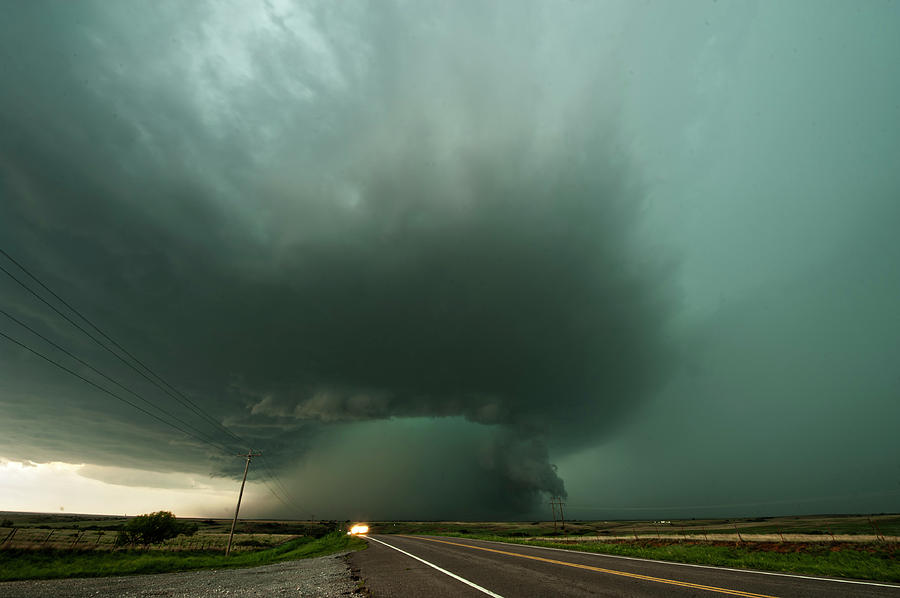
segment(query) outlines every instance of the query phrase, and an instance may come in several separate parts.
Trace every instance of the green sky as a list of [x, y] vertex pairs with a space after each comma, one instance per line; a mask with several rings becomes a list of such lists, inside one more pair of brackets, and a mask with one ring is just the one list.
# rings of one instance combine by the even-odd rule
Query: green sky
[[[240, 475], [233, 452], [261, 448], [295, 510], [269, 497], [250, 507], [257, 514], [306, 517], [500, 518], [541, 516], [550, 495], [567, 495], [571, 517], [593, 518], [897, 511], [900, 506], [900, 130], [900, 5], [893, 2], [711, 2], [267, 2], [30, 2], [0, 6], [0, 239], [6, 252], [241, 440], [237, 442], [129, 369], [0, 271], [0, 308], [224, 447], [220, 451], [160, 424], [0, 338], [0, 457], [16, 461], [85, 463], [84, 476], [139, 489], [140, 474], [108, 476], [109, 466], [147, 471], [145, 487], [165, 486], [159, 474]], [[0, 330], [107, 388], [114, 386], [2, 313]], [[0, 256], [0, 265], [35, 287], [15, 264]], [[97, 511], [117, 512], [98, 495]]]

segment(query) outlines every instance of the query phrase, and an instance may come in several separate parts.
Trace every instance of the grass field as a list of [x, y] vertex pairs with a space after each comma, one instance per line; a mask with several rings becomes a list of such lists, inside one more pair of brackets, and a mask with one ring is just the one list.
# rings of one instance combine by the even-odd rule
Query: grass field
[[634, 557], [718, 566], [891, 582], [900, 582], [900, 553], [896, 544], [886, 543], [869, 544], [851, 543], [787, 543], [775, 545], [764, 543], [718, 543], [695, 541], [672, 541], [649, 540], [606, 542], [558, 542], [482, 534], [456, 534], [462, 537]]
[[830, 540], [831, 535], [872, 536], [878, 539], [900, 536], [900, 514], [876, 515], [829, 515], [723, 519], [701, 519], [658, 521], [567, 521], [564, 527], [547, 521], [531, 522], [469, 522], [447, 521], [418, 522], [414, 521], [369, 522], [373, 533], [408, 533], [431, 534], [461, 533], [492, 534], [514, 537], [591, 536], [623, 536], [643, 538], [658, 538], [665, 535], [675, 535], [691, 539], [701, 539], [706, 534], [735, 534], [758, 535], [797, 534], [820, 536], [822, 540]]
[[129, 518], [121, 516], [0, 512], [0, 581], [70, 577], [87, 577], [167, 572], [206, 568], [248, 567], [363, 548], [365, 541], [345, 535], [343, 521], [297, 521], [241, 520], [238, 525], [231, 556], [223, 556], [232, 520], [218, 519], [178, 519], [197, 525], [197, 532], [189, 536], [179, 536], [158, 544], [147, 546], [122, 545], [115, 540]]
[[[15, 527], [33, 529], [42, 529], [106, 531], [115, 530], [123, 526], [130, 518], [126, 516], [44, 513], [10, 512], [0, 511], [0, 528]], [[315, 535], [333, 528], [339, 521], [293, 521], [240, 519], [237, 530], [243, 533], [301, 535]], [[231, 525], [231, 519], [184, 518], [179, 517], [179, 521], [197, 524], [199, 533], [227, 533]]]
[[[13, 536], [3, 545], [4, 549], [98, 550], [137, 549], [159, 551], [224, 551], [228, 538], [228, 533], [215, 533], [203, 532], [188, 536], [179, 536], [154, 545], [143, 547], [118, 542], [116, 531], [88, 530], [65, 528], [46, 529], [28, 528], [19, 528]], [[235, 533], [232, 552], [252, 551], [276, 546], [298, 537], [296, 534], [265, 534]], [[12, 529], [0, 527], [0, 540], [8, 536]]]
[[305, 536], [293, 539], [274, 547], [238, 553], [227, 557], [220, 551], [108, 550], [8, 549], [0, 550], [0, 581], [73, 577], [90, 577], [171, 572], [208, 568], [245, 567], [262, 565], [290, 560], [320, 556], [346, 550], [355, 550], [365, 547], [365, 541], [340, 531], [335, 531], [319, 538]]
[[[737, 519], [719, 519], [656, 521], [576, 521], [554, 526], [553, 522], [370, 522], [372, 533], [446, 535], [698, 564], [894, 582], [900, 582], [900, 514], [873, 516], [807, 516]], [[715, 541], [716, 535], [729, 535], [731, 541]], [[790, 537], [803, 537], [804, 541], [791, 541]]]
[[[109, 516], [0, 512], [0, 550], [11, 549], [104, 550], [139, 548], [133, 545], [123, 545], [117, 541], [118, 532], [129, 519], [125, 516]], [[237, 527], [232, 550], [236, 552], [254, 551], [275, 546], [299, 536], [319, 537], [342, 526], [336, 521], [292, 521], [242, 520]], [[225, 550], [232, 520], [216, 519], [191, 519], [179, 518], [179, 521], [191, 523], [197, 526], [198, 530], [194, 535], [174, 538], [160, 544], [142, 548], [146, 550], [187, 551]]]

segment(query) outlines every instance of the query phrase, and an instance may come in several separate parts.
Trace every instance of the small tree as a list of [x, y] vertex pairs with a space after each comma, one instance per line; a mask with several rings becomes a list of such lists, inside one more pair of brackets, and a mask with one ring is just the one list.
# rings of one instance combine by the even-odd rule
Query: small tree
[[167, 511], [161, 511], [137, 516], [128, 522], [123, 530], [129, 541], [140, 543], [145, 545], [159, 543], [182, 534], [191, 535], [196, 532], [198, 526], [194, 525], [178, 522], [173, 514]]

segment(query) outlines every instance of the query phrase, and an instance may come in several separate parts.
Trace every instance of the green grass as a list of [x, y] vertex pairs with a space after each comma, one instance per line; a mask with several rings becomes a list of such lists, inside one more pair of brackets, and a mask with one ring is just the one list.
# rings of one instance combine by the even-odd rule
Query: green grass
[[567, 543], [541, 541], [482, 534], [446, 534], [462, 537], [536, 546], [549, 547], [677, 562], [750, 569], [893, 582], [900, 582], [900, 552], [895, 544], [880, 543], [859, 545], [822, 543], [787, 544], [779, 546], [780, 550], [773, 549], [772, 545], [743, 544], [739, 545], [727, 544], [641, 541], [635, 542], [589, 542]]
[[819, 515], [721, 519], [717, 518], [678, 520], [663, 523], [642, 520], [628, 521], [567, 521], [564, 531], [554, 527], [552, 521], [514, 522], [409, 521], [373, 521], [369, 523], [374, 533], [414, 533], [439, 535], [449, 533], [486, 534], [513, 537], [598, 535], [605, 536], [631, 536], [636, 533], [640, 536], [653, 537], [657, 535], [682, 535], [702, 537], [704, 533], [711, 534], [719, 533], [734, 534], [737, 528], [741, 534], [811, 534], [827, 538], [831, 534], [876, 534], [889, 536], [900, 535], [900, 515], [894, 514], [876, 515]]
[[109, 551], [26, 550], [0, 550], [0, 581], [73, 577], [91, 577], [159, 573], [211, 568], [248, 567], [325, 555], [346, 550], [357, 550], [366, 546], [365, 541], [341, 532], [334, 532], [320, 538], [301, 537], [270, 549], [238, 553], [226, 558], [221, 552]]

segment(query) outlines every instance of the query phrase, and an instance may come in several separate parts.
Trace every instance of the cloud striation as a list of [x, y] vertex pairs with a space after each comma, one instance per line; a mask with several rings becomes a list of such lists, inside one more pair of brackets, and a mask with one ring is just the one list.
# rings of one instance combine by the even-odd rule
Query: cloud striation
[[[515, 2], [485, 5], [447, 4], [423, 6], [330, 4], [79, 4], [4, 8], [0, 53], [7, 82], [0, 100], [0, 229], [7, 248], [199, 403], [271, 455], [284, 473], [331, 435], [356, 423], [404, 418], [448, 418], [482, 430], [477, 451], [434, 445], [420, 459], [455, 464], [446, 468], [480, 514], [504, 516], [527, 513], [543, 495], [567, 494], [549, 456], [596, 444], [665, 378], [669, 360], [664, 331], [671, 298], [668, 259], [650, 259], [634, 246], [645, 185], [616, 127], [622, 75], [602, 50], [616, 41], [586, 22], [586, 9]], [[180, 461], [150, 447], [163, 433], [146, 431], [139, 415], [100, 406], [107, 400], [63, 377], [46, 377], [46, 365], [3, 346], [3, 370], [20, 372], [3, 395], [27, 429], [66, 398], [63, 414], [48, 426], [49, 441], [26, 434], [20, 456], [177, 469]], [[111, 367], [119, 367], [46, 314], [7, 280], [4, 306]], [[109, 419], [89, 422], [74, 436], [65, 409], [103, 409]], [[113, 444], [99, 440], [119, 421], [145, 431]], [[428, 495], [411, 476], [402, 490]], [[448, 515], [422, 507], [421, 515]]]

